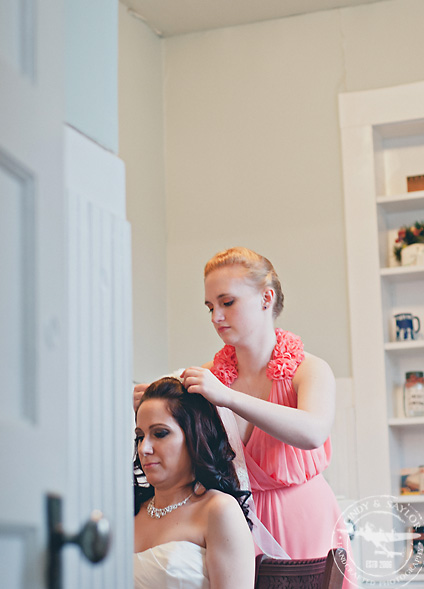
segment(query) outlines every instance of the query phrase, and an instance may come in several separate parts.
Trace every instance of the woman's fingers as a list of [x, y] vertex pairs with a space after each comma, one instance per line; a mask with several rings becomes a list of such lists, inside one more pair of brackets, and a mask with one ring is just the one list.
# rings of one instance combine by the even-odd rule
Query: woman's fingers
[[137, 411], [139, 405], [142, 397], [146, 389], [148, 388], [149, 384], [147, 383], [140, 383], [135, 386], [133, 392], [133, 403], [134, 411]]
[[203, 392], [200, 390], [204, 380], [204, 375], [205, 369], [200, 368], [196, 367], [191, 367], [186, 369], [182, 375], [183, 383], [188, 392], [192, 393], [197, 392]]

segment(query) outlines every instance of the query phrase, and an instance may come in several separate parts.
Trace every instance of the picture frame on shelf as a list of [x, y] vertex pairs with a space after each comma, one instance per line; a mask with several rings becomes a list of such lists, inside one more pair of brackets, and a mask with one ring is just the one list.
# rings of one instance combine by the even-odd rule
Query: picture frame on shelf
[[416, 569], [424, 566], [424, 526], [415, 526], [407, 529], [408, 544], [407, 549], [407, 562], [412, 563]]

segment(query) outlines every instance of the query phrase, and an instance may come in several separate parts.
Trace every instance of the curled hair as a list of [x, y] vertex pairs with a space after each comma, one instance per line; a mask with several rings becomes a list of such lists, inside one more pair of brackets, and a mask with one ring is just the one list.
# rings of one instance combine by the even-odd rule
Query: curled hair
[[275, 298], [273, 306], [273, 315], [274, 319], [278, 317], [283, 309], [284, 299], [280, 281], [274, 267], [268, 259], [245, 247], [235, 247], [220, 252], [214, 255], [207, 263], [204, 269], [204, 276], [205, 278], [213, 271], [219, 268], [232, 265], [237, 264], [245, 268], [247, 273], [247, 278], [260, 290], [268, 287], [272, 287], [275, 293]]
[[[178, 379], [170, 377], [165, 377], [152, 383], [143, 394], [138, 410], [142, 403], [150, 399], [161, 399], [166, 400], [170, 413], [184, 432], [188, 452], [192, 463], [194, 476], [193, 487], [199, 482], [206, 490], [215, 489], [231, 495], [236, 498], [250, 527], [253, 527], [248, 516], [249, 510], [246, 502], [251, 493], [247, 490], [241, 490], [239, 482], [233, 462], [235, 454], [229, 442], [227, 434], [216, 407], [199, 394], [189, 393]], [[147, 483], [140, 483], [140, 477], [143, 473], [136, 446], [134, 461], [134, 489], [135, 515], [139, 511], [141, 504], [154, 495], [154, 488]]]

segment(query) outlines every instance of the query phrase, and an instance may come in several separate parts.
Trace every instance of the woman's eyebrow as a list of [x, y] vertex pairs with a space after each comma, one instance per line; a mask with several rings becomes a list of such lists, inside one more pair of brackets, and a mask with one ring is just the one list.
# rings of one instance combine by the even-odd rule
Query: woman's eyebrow
[[[168, 425], [164, 423], [158, 422], [159, 423], [154, 423], [150, 425], [148, 429], [150, 430], [156, 427], [169, 427]], [[136, 426], [135, 431], [136, 435], [138, 433], [144, 434], [143, 430], [141, 428], [137, 427]]]
[[[224, 298], [224, 297], [233, 296], [229, 293], [224, 293], [217, 296], [217, 298], [218, 300]], [[212, 304], [209, 301], [205, 300], [205, 305], [208, 304]]]

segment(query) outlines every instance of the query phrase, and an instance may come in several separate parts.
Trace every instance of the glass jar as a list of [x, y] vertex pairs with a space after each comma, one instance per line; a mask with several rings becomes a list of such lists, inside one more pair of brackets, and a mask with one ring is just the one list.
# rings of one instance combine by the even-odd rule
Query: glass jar
[[421, 371], [413, 371], [405, 373], [404, 394], [404, 408], [406, 417], [413, 417], [424, 416], [424, 373]]

